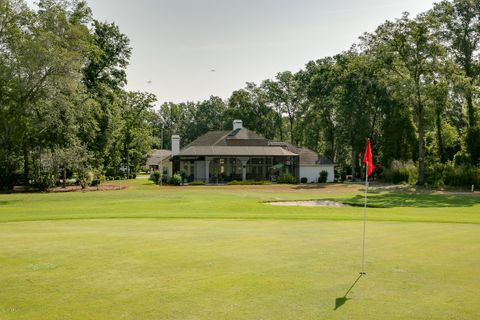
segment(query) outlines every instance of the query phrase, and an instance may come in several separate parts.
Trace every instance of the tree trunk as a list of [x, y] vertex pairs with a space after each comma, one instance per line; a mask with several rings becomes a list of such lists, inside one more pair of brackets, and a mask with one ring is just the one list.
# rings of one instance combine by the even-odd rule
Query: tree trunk
[[24, 142], [23, 147], [24, 168], [23, 173], [23, 182], [24, 186], [28, 186], [29, 184], [30, 171], [29, 160], [29, 150], [28, 146], [26, 142]]
[[126, 168], [127, 180], [130, 179], [130, 167], [129, 158], [128, 149], [126, 145], [125, 147], [125, 151], [124, 149], [125, 155], [125, 160]]
[[65, 190], [66, 186], [66, 168], [64, 168], [63, 171], [63, 181], [62, 186]]
[[424, 115], [423, 104], [421, 100], [420, 91], [417, 85], [417, 106], [418, 128], [419, 150], [418, 167], [418, 176], [417, 185], [424, 185], [425, 181], [425, 141], [424, 137], [425, 133], [424, 122]]
[[441, 119], [441, 111], [437, 107], [436, 112], [436, 124], [437, 134], [438, 154], [440, 159], [442, 163], [446, 163], [445, 151], [442, 134], [441, 129], [442, 124]]
[[290, 136], [291, 144], [294, 144], [294, 140], [293, 127], [293, 123], [294, 121], [292, 117], [289, 117], [290, 127]]
[[351, 150], [351, 158], [352, 174], [352, 180], [353, 182], [356, 178], [356, 155], [353, 144], [352, 143]]
[[470, 86], [467, 90], [466, 94], [467, 106], [468, 119], [469, 127], [472, 128], [474, 127], [476, 123], [475, 114], [475, 110], [473, 105], [473, 101], [472, 94]]
[[279, 114], [277, 117], [277, 123], [280, 135], [280, 141], [283, 141], [284, 137], [283, 130], [282, 120], [282, 116]]

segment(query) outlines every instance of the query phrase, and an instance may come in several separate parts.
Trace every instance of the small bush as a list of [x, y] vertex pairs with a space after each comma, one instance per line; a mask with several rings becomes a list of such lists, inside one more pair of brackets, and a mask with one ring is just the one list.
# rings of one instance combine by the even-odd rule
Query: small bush
[[175, 174], [171, 177], [170, 181], [170, 184], [178, 186], [181, 185], [182, 181], [182, 176], [179, 174]]
[[440, 188], [446, 185], [458, 187], [470, 187], [471, 185], [480, 186], [480, 168], [469, 165], [453, 166], [452, 163], [448, 163], [444, 164], [440, 163], [437, 163], [426, 166], [425, 173], [426, 183], [430, 185], [434, 188]]
[[296, 182], [296, 178], [289, 173], [283, 173], [278, 177], [277, 182], [281, 184], [295, 184]]
[[480, 186], [480, 168], [472, 166], [460, 166], [455, 168], [447, 164], [443, 169], [443, 179], [446, 185], [455, 186], [459, 186], [470, 187], [471, 185]]
[[94, 172], [91, 171], [87, 168], [82, 168], [77, 174], [78, 183], [81, 187], [83, 189], [87, 188], [92, 182], [95, 176]]
[[415, 184], [417, 180], [418, 176], [418, 170], [413, 162], [405, 162], [394, 160], [391, 164], [389, 169], [385, 169], [383, 173], [383, 177], [386, 182], [390, 182], [396, 184], [402, 183]]
[[440, 163], [436, 163], [434, 164], [426, 167], [425, 170], [425, 181], [426, 183], [434, 188], [440, 188], [444, 187], [445, 183], [445, 177], [446, 167], [444, 164]]
[[183, 170], [182, 170], [176, 174], [180, 175], [181, 179], [182, 184], [188, 176], [187, 173], [187, 171]]
[[318, 179], [318, 182], [321, 183], [326, 183], [328, 178], [328, 172], [324, 170], [323, 169], [320, 173], [320, 175]]
[[202, 181], [194, 181], [190, 183], [189, 184], [189, 185], [194, 186], [206, 185], [206, 183]]
[[302, 184], [304, 184], [308, 182], [308, 178], [304, 177], [302, 177], [300, 181], [301, 181]]
[[156, 171], [152, 172], [149, 178], [149, 180], [153, 181], [155, 184], [159, 184], [161, 177], [161, 175], [159, 171]]

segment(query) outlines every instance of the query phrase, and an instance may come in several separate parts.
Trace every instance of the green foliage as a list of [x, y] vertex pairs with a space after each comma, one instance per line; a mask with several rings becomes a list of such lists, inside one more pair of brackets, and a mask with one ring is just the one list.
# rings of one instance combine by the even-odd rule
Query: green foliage
[[171, 177], [170, 182], [170, 184], [177, 186], [181, 185], [183, 182], [182, 176], [179, 174], [175, 174]]
[[467, 129], [466, 142], [467, 150], [468, 150], [471, 156], [472, 163], [478, 165], [480, 165], [480, 125], [477, 126], [472, 128]]
[[286, 173], [282, 173], [277, 179], [277, 182], [281, 184], [293, 184], [297, 183], [295, 177], [289, 173], [288, 172], [284, 172]]
[[[112, 23], [103, 23], [91, 20], [91, 11], [84, 1], [60, 1], [56, 0], [40, 1], [37, 9], [33, 9], [20, 0], [5, 0], [0, 5], [0, 189], [12, 189], [18, 182], [19, 172], [23, 172], [23, 185], [32, 184], [42, 189], [54, 186], [59, 179], [64, 180], [67, 172], [72, 172], [80, 176], [86, 176], [85, 170], [99, 172], [109, 170], [108, 176], [120, 176], [120, 167], [127, 167], [126, 177], [133, 177], [143, 163], [153, 142], [149, 122], [155, 97], [150, 94], [124, 92], [122, 88], [126, 83], [126, 69], [131, 51], [128, 38]], [[89, 179], [82, 179], [86, 186]]]
[[157, 171], [152, 172], [150, 176], [149, 175], [149, 180], [154, 182], [155, 184], [159, 184], [160, 182], [161, 176], [161, 172], [156, 170]]
[[463, 172], [459, 166], [480, 165], [480, 128], [478, 122], [479, 63], [477, 58], [480, 47], [480, 6], [468, 0], [443, 1], [434, 5], [433, 9], [414, 17], [405, 14], [397, 20], [383, 22], [373, 33], [366, 33], [349, 51], [309, 62], [298, 72], [284, 71], [257, 84], [248, 81], [245, 87], [234, 91], [227, 100], [213, 96], [200, 102], [163, 103], [157, 112], [153, 111], [155, 95], [139, 92], [126, 92], [124, 88], [127, 82], [126, 71], [132, 51], [128, 38], [115, 23], [92, 20], [92, 12], [84, 1], [40, 1], [37, 7], [29, 7], [23, 0], [7, 0], [0, 3], [0, 189], [12, 189], [15, 184], [33, 184], [43, 188], [57, 184], [68, 173], [80, 174], [86, 169], [119, 179], [134, 177], [145, 161], [151, 146], [169, 148], [171, 134], [180, 134], [183, 146], [209, 130], [230, 130], [233, 119], [243, 119], [244, 126], [272, 140], [288, 141], [297, 146], [304, 146], [323, 154], [344, 168], [350, 168], [348, 174], [357, 175], [367, 136], [372, 139], [375, 161], [380, 166], [385, 166], [395, 159], [416, 164], [418, 174], [409, 168], [387, 168], [384, 176], [386, 180], [411, 183], [414, 176], [420, 184], [426, 181], [435, 185], [447, 184], [448, 179], [438, 176], [434, 163], [455, 162], [454, 171]]
[[447, 170], [451, 168], [450, 166], [440, 163], [436, 163], [426, 167], [426, 183], [434, 188], [442, 188], [444, 187], [447, 174]]
[[480, 167], [470, 166], [472, 165], [455, 167], [450, 163], [443, 164], [439, 163], [435, 163], [427, 167], [426, 174], [426, 182], [434, 188], [441, 188], [446, 185], [450, 186], [463, 187], [470, 188], [471, 185], [480, 186]]
[[301, 183], [304, 184], [308, 182], [308, 178], [304, 177], [303, 176], [300, 180]]
[[319, 174], [318, 182], [321, 183], [326, 183], [328, 178], [328, 172], [323, 170], [322, 170]]
[[396, 184], [402, 183], [413, 184], [417, 181], [418, 175], [418, 170], [414, 163], [410, 161], [406, 162], [395, 160], [391, 162], [390, 168], [385, 169], [383, 173], [383, 178], [386, 182], [390, 182]]
[[471, 158], [470, 154], [467, 153], [463, 150], [461, 150], [454, 155], [453, 162], [455, 166], [465, 166], [470, 165], [472, 161]]

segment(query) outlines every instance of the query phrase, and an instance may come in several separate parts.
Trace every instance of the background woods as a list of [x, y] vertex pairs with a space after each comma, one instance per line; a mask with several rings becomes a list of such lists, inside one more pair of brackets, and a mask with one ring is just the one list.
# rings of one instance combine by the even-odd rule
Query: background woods
[[102, 175], [131, 177], [138, 171], [152, 148], [170, 148], [170, 135], [181, 134], [183, 146], [208, 130], [229, 130], [233, 119], [242, 119], [245, 126], [270, 139], [286, 141], [318, 151], [339, 164], [339, 177], [350, 174], [354, 177], [361, 177], [361, 160], [366, 138], [372, 138], [375, 161], [380, 164], [376, 175], [393, 182], [413, 182], [438, 186], [445, 184], [464, 185], [480, 183], [480, 128], [478, 111], [480, 24], [480, 1], [468, 0], [443, 1], [415, 18], [406, 14], [394, 21], [387, 21], [372, 32], [363, 34], [348, 51], [306, 63], [305, 67], [297, 72], [285, 71], [258, 84], [249, 82], [226, 99], [212, 96], [207, 100], [196, 102], [166, 102], [155, 108], [156, 98], [152, 93], [128, 92], [126, 71], [132, 51], [128, 39], [114, 23], [94, 21], [88, 6], [82, 1], [41, 0], [35, 10], [29, 7], [21, 0], [0, 0], [0, 189], [11, 189], [16, 183], [46, 188], [71, 177], [87, 182]]

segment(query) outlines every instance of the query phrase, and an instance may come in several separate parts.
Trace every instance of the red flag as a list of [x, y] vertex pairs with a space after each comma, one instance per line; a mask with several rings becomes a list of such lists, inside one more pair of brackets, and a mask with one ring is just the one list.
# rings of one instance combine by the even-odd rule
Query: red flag
[[367, 165], [368, 170], [367, 173], [369, 177], [375, 168], [375, 166], [373, 162], [371, 146], [370, 139], [368, 139], [368, 141], [364, 156], [363, 161], [363, 163]]

